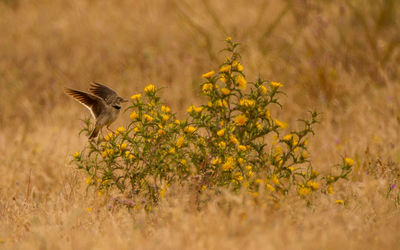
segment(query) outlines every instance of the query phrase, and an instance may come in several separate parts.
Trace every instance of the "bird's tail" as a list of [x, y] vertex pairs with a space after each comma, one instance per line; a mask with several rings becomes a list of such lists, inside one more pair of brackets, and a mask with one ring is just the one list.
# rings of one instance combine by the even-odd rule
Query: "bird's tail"
[[92, 132], [89, 137], [89, 140], [96, 138], [100, 130], [100, 127], [98, 126], [96, 126]]

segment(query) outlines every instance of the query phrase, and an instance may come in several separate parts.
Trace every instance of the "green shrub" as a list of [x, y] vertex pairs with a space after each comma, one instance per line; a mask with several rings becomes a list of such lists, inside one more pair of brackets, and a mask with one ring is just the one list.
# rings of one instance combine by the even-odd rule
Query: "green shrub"
[[[225, 51], [230, 55], [220, 67], [217, 73], [213, 71], [203, 74], [204, 82], [201, 86], [201, 91], [207, 99], [207, 103], [198, 107], [192, 105], [187, 109], [188, 117], [183, 120], [177, 120], [175, 115], [161, 100], [158, 89], [152, 84], [146, 87], [143, 94], [132, 95], [129, 108], [131, 121], [126, 128], [121, 127], [96, 142], [92, 140], [81, 153], [75, 153], [75, 162], [79, 168], [85, 170], [89, 176], [86, 181], [90, 186], [94, 186], [100, 195], [107, 191], [117, 190], [137, 206], [143, 205], [149, 209], [163, 197], [171, 184], [190, 184], [197, 192], [227, 188], [233, 192], [245, 188], [256, 198], [260, 189], [269, 193], [268, 197], [276, 201], [288, 194], [291, 190], [295, 190], [302, 198], [318, 191], [332, 193], [332, 184], [341, 178], [345, 178], [351, 170], [353, 162], [350, 158], [343, 159], [341, 174], [321, 177], [308, 160], [307, 140], [317, 122], [318, 114], [312, 111], [309, 118], [301, 121], [304, 125], [303, 129], [288, 131], [286, 123], [271, 116], [270, 110], [281, 106], [279, 100], [282, 84], [277, 82], [269, 82], [259, 79], [255, 82], [247, 82], [237, 49], [238, 45], [227, 38]], [[89, 120], [83, 130], [89, 132]]]

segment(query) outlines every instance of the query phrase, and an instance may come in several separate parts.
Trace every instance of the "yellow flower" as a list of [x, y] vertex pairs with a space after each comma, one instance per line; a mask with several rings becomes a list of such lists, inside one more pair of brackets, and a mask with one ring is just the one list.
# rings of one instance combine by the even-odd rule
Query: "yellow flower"
[[223, 141], [222, 141], [217, 145], [222, 149], [224, 149], [226, 147], [226, 143]]
[[276, 88], [279, 88], [283, 86], [283, 84], [278, 82], [271, 82], [271, 85]]
[[243, 179], [243, 177], [241, 173], [240, 172], [236, 172], [235, 174], [234, 172], [234, 178], [238, 181], [242, 181]]
[[269, 110], [267, 109], [265, 113], [266, 118], [270, 120], [271, 119], [271, 115]]
[[227, 79], [225, 75], [222, 75], [220, 78], [221, 81], [225, 83], [226, 83], [228, 79]]
[[267, 92], [267, 88], [265, 86], [261, 85], [260, 88], [261, 93], [265, 95]]
[[319, 188], [320, 184], [314, 181], [308, 181], [307, 184], [309, 186], [314, 190], [317, 190]]
[[108, 156], [112, 156], [114, 153], [114, 149], [107, 149], [106, 151]]
[[243, 164], [244, 163], [244, 159], [242, 158], [238, 158], [238, 162], [239, 164]]
[[104, 194], [104, 190], [102, 189], [98, 191], [97, 194], [99, 196], [105, 195]]
[[103, 151], [101, 155], [102, 155], [103, 158], [106, 158], [108, 156], [108, 152], [107, 151]]
[[103, 138], [107, 141], [108, 141], [112, 139], [113, 135], [113, 133], [111, 132]]
[[231, 65], [225, 65], [220, 68], [220, 72], [229, 72], [231, 68]]
[[201, 191], [205, 191], [203, 190], [207, 189], [207, 187], [208, 186], [204, 185], [200, 188]]
[[289, 134], [285, 136], [284, 135], [283, 140], [291, 143], [295, 146], [296, 144], [297, 146], [298, 141], [297, 136], [296, 138], [294, 134]]
[[276, 190], [275, 189], [272, 185], [268, 184], [266, 184], [266, 186], [267, 190], [272, 192]]
[[150, 93], [155, 91], [155, 85], [151, 84], [149, 84], [149, 85], [145, 87], [144, 91], [147, 93]]
[[206, 73], [202, 74], [202, 77], [207, 79], [208, 78], [212, 77], [215, 73], [215, 71], [213, 70], [211, 71], [210, 71]]
[[175, 120], [175, 124], [180, 125], [180, 121], [179, 120]]
[[238, 148], [240, 151], [245, 151], [246, 150], [246, 146], [242, 145], [239, 145]]
[[145, 114], [144, 117], [147, 122], [151, 122], [155, 119], [149, 115]]
[[111, 182], [111, 179], [107, 179], [103, 181], [102, 181], [101, 185], [105, 185]]
[[225, 41], [230, 42], [232, 39], [229, 35], [225, 40]]
[[203, 107], [196, 107], [195, 105], [191, 105], [187, 110], [188, 113], [192, 113], [193, 111], [197, 113], [200, 113], [203, 109]]
[[354, 162], [354, 160], [350, 158], [346, 157], [345, 160], [346, 165], [351, 166], [349, 167], [353, 166]]
[[176, 142], [176, 145], [179, 149], [184, 143], [185, 138], [182, 136], [178, 138]]
[[243, 71], [243, 66], [239, 63], [241, 62], [236, 61], [235, 60], [232, 64], [233, 67], [237, 67], [235, 68], [239, 71]]
[[207, 106], [211, 108], [213, 105], [211, 101], [210, 100], [207, 104]]
[[245, 90], [247, 85], [247, 82], [245, 78], [241, 75], [239, 75], [237, 79], [237, 81], [239, 88], [242, 88], [240, 89]]
[[227, 171], [232, 169], [233, 167], [233, 159], [232, 157], [228, 157], [226, 161], [222, 166], [223, 170]]
[[221, 164], [221, 159], [219, 158], [217, 158], [213, 160], [212, 159], [211, 164], [215, 165], [220, 164]]
[[298, 188], [298, 192], [300, 195], [305, 196], [311, 193], [312, 192], [311, 188], [302, 186], [299, 186]]
[[303, 151], [301, 155], [301, 156], [303, 159], [307, 159], [308, 158], [308, 154], [307, 151]]
[[184, 132], [191, 133], [195, 132], [196, 128], [192, 126], [187, 126], [184, 128]]
[[248, 119], [245, 115], [241, 114], [242, 115], [238, 115], [235, 119], [235, 121], [236, 125], [240, 126], [244, 126], [247, 123]]
[[127, 130], [122, 126], [118, 128], [117, 131], [117, 132], [121, 133]]
[[329, 194], [333, 194], [334, 193], [332, 185], [329, 185], [327, 189], [327, 191]]
[[163, 115], [162, 118], [163, 121], [167, 121], [170, 117], [167, 115]]
[[281, 128], [287, 128], [288, 126], [289, 125], [285, 122], [277, 120], [279, 119], [274, 119], [276, 125]]
[[179, 162], [183, 165], [186, 165], [187, 161], [184, 159], [183, 159]]
[[335, 203], [340, 205], [344, 204], [344, 200], [336, 200]]
[[129, 159], [130, 157], [131, 155], [133, 159], [133, 155], [130, 154], [132, 153], [128, 151], [125, 151], [125, 157]]
[[280, 183], [278, 177], [275, 175], [273, 175], [271, 180], [274, 184], [278, 185]]
[[221, 137], [224, 136], [225, 130], [226, 129], [222, 129], [218, 131], [217, 134], [217, 135]]
[[171, 148], [169, 151], [170, 154], [175, 154], [176, 152], [175, 148]]
[[231, 91], [229, 89], [225, 88], [221, 88], [221, 93], [225, 95], [229, 95]]
[[125, 150], [127, 148], [127, 144], [126, 143], [122, 143], [120, 146], [121, 151], [122, 150]]
[[161, 107], [161, 111], [167, 113], [168, 113], [172, 110], [167, 106], [163, 105]]
[[166, 188], [162, 188], [160, 192], [160, 197], [163, 198], [164, 198], [166, 190]]
[[210, 93], [210, 92], [213, 88], [213, 84], [209, 83], [207, 83], [203, 85], [202, 88], [203, 93], [207, 94]]
[[74, 158], [78, 158], [80, 155], [80, 153], [79, 152], [75, 152], [73, 155]]
[[262, 130], [262, 125], [258, 122], [257, 121], [256, 126], [258, 130]]
[[239, 142], [235, 136], [231, 135], [230, 138], [231, 143], [235, 144], [235, 145], [239, 144]]
[[89, 177], [85, 180], [85, 183], [89, 185], [90, 184], [92, 183], [92, 179], [93, 178]]
[[200, 113], [203, 109], [203, 107], [195, 107], [194, 110], [196, 113]]
[[141, 98], [141, 94], [134, 94], [136, 95], [132, 95], [131, 98], [133, 100], [139, 100]]
[[162, 129], [160, 129], [156, 132], [160, 135], [164, 135], [167, 133]]
[[92, 210], [93, 209], [89, 207], [87, 208], [86, 209], [87, 212], [91, 212]]
[[248, 99], [244, 98], [242, 99], [241, 99], [239, 103], [241, 106], [252, 107], [255, 105], [255, 101], [253, 100]]
[[130, 114], [130, 118], [133, 120], [136, 120], [138, 118], [138, 114], [134, 111]]

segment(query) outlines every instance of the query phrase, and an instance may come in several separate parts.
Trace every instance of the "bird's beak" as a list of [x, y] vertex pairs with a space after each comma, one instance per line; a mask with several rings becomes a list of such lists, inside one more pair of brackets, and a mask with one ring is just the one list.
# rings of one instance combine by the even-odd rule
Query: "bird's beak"
[[125, 99], [124, 99], [123, 98], [121, 102], [124, 103], [129, 101]]

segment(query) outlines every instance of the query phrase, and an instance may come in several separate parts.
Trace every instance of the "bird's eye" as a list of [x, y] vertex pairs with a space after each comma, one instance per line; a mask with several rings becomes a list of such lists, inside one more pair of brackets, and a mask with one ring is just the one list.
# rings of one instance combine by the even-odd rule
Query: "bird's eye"
[[112, 106], [116, 109], [120, 109], [122, 107], [115, 105]]

